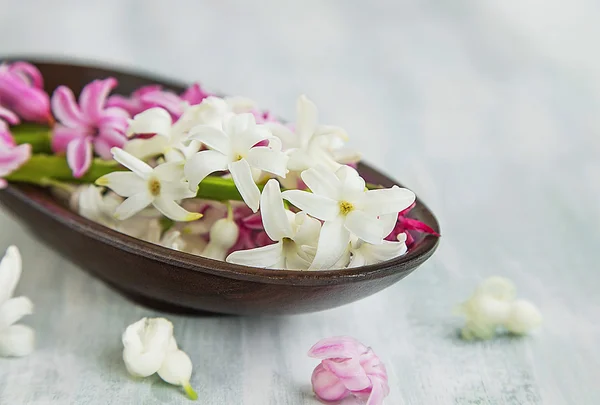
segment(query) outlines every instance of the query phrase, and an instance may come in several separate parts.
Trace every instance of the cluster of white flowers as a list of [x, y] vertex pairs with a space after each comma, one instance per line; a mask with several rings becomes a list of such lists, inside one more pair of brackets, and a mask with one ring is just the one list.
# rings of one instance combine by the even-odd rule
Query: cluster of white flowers
[[[297, 102], [297, 120], [292, 129], [280, 123], [256, 123], [254, 104], [246, 99], [209, 97], [197, 105], [185, 106], [183, 116], [173, 123], [170, 113], [159, 107], [151, 108], [135, 116], [129, 123], [128, 135], [135, 136], [122, 149], [112, 148], [114, 159], [131, 171], [113, 172], [98, 179], [95, 184], [113, 191], [87, 186], [78, 193], [78, 210], [86, 217], [131, 235], [172, 248], [234, 263], [265, 268], [303, 270], [325, 270], [374, 264], [406, 253], [405, 234], [398, 235], [397, 241], [383, 241], [394, 229], [399, 213], [414, 203], [415, 196], [411, 191], [395, 186], [388, 189], [368, 190], [364, 179], [348, 164], [356, 163], [361, 157], [344, 147], [346, 132], [340, 128], [318, 124], [317, 108], [306, 96], [300, 96]], [[183, 207], [192, 207], [204, 179], [211, 174], [230, 178], [245, 204], [254, 213], [260, 212], [264, 231], [274, 243], [246, 250], [233, 249], [242, 234], [229, 209], [220, 209], [221, 215], [200, 219], [203, 214]], [[166, 231], [161, 225], [161, 216], [177, 222]], [[200, 227], [184, 225], [192, 221], [204, 224]], [[224, 203], [212, 202], [212, 207]], [[204, 233], [194, 232], [199, 227]]]
[[536, 307], [528, 301], [516, 298], [516, 290], [514, 284], [508, 279], [495, 276], [484, 280], [477, 288], [474, 293], [466, 302], [462, 303], [458, 309], [466, 318], [466, 323], [461, 332], [462, 337], [467, 340], [478, 339], [492, 339], [500, 327], [513, 334], [522, 335], [527, 333], [541, 324], [542, 318], [540, 313]]

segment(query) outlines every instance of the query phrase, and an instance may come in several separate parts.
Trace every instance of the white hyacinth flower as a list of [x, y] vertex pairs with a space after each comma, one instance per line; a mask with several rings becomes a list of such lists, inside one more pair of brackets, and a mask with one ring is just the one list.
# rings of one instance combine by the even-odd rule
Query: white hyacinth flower
[[22, 260], [18, 248], [14, 246], [10, 246], [7, 250], [3, 258], [0, 262], [0, 356], [11, 356], [18, 357], [28, 355], [33, 351], [35, 342], [35, 336], [32, 328], [24, 325], [16, 324], [22, 317], [33, 313], [33, 303], [26, 297], [21, 297], [11, 298], [18, 283], [22, 272]]
[[180, 163], [164, 163], [154, 168], [119, 148], [111, 148], [115, 160], [132, 171], [130, 172], [112, 172], [96, 180], [97, 185], [108, 187], [122, 197], [127, 197], [125, 201], [119, 205], [115, 212], [115, 218], [123, 220], [131, 217], [151, 204], [165, 216], [175, 221], [192, 221], [200, 218], [202, 214], [189, 212], [180, 206], [177, 201], [195, 196], [195, 192], [190, 191], [188, 183], [183, 180]]
[[302, 212], [295, 214], [284, 208], [282, 197], [279, 184], [274, 178], [267, 182], [261, 197], [261, 215], [264, 228], [270, 239], [277, 243], [253, 249], [232, 252], [227, 258], [227, 262], [256, 267], [276, 269], [305, 270], [309, 268], [312, 262], [314, 255], [308, 247], [315, 247], [319, 239], [321, 225], [319, 221]]
[[352, 257], [348, 267], [350, 268], [368, 265], [375, 264], [404, 255], [407, 251], [406, 241], [407, 235], [404, 233], [399, 233], [397, 242], [384, 240], [382, 244], [372, 244], [356, 239], [352, 241], [350, 250]]
[[231, 207], [229, 207], [227, 217], [216, 220], [211, 227], [209, 233], [209, 241], [205, 248], [200, 255], [207, 258], [224, 261], [228, 252], [235, 244], [239, 236], [239, 229], [233, 218], [233, 213]]
[[303, 94], [297, 101], [297, 115], [295, 127], [295, 131], [279, 123], [271, 123], [267, 124], [274, 134], [282, 140], [284, 150], [289, 150], [290, 158], [288, 164], [289, 170], [298, 172], [319, 166], [325, 166], [331, 170], [335, 171], [343, 164], [354, 163], [360, 160], [360, 154], [343, 148], [344, 143], [349, 139], [344, 130], [338, 127], [321, 125], [318, 124], [318, 111], [316, 105]]
[[350, 236], [354, 235], [364, 242], [375, 244], [381, 244], [383, 240], [393, 229], [399, 212], [410, 206], [416, 199], [412, 191], [394, 186], [388, 189], [366, 190], [364, 181], [354, 169], [349, 166], [342, 166], [334, 173], [322, 167], [305, 170], [301, 175], [302, 179], [312, 192], [297, 190], [287, 190], [282, 193], [283, 198], [310, 215], [323, 221], [318, 247], [311, 269], [319, 270], [329, 268], [338, 261], [346, 250], [350, 241]]
[[178, 348], [176, 341], [173, 335], [173, 324], [165, 318], [143, 318], [128, 326], [122, 336], [122, 341], [124, 346], [123, 358], [127, 371], [135, 377], [147, 377], [157, 373], [165, 381], [171, 384], [182, 386], [191, 399], [197, 399], [197, 395], [189, 384], [192, 370], [192, 363], [188, 356]]
[[[196, 190], [200, 182], [211, 173], [228, 170], [245, 203], [255, 212], [259, 209], [260, 191], [254, 180], [256, 172], [264, 171], [282, 177], [286, 177], [288, 156], [281, 151], [281, 143], [264, 125], [256, 125], [255, 118], [251, 113], [243, 114], [227, 114], [223, 118], [219, 128], [209, 125], [200, 125], [191, 129], [189, 139], [201, 142], [209, 148], [197, 153], [186, 162], [184, 172], [192, 190]], [[262, 141], [268, 141], [268, 146], [255, 146]]]

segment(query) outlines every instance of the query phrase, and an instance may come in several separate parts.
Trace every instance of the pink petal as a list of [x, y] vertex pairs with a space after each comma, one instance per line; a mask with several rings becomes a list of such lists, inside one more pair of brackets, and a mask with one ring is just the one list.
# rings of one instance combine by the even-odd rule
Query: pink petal
[[19, 74], [22, 77], [26, 77], [29, 83], [35, 87], [43, 90], [44, 84], [43, 77], [40, 71], [33, 65], [27, 62], [19, 61], [11, 64], [8, 71]]
[[66, 126], [73, 128], [79, 128], [83, 129], [89, 126], [85, 118], [76, 102], [72, 90], [65, 86], [59, 86], [54, 92], [51, 100], [52, 110], [58, 121]]
[[111, 77], [104, 80], [94, 80], [83, 88], [79, 98], [79, 102], [82, 114], [91, 122], [98, 120], [102, 115], [105, 103], [109, 93], [117, 86], [117, 80]]
[[162, 86], [157, 84], [154, 84], [150, 85], [142, 86], [132, 93], [132, 98], [140, 98], [145, 95], [150, 93], [163, 91], [162, 90]]
[[348, 390], [353, 391], [359, 391], [367, 389], [371, 387], [371, 382], [367, 374], [359, 362], [357, 358], [352, 358], [350, 359], [326, 359], [322, 361], [323, 366], [330, 371], [340, 379]]
[[107, 160], [111, 160], [112, 158], [111, 147], [117, 147], [122, 148], [127, 140], [126, 136], [119, 132], [109, 129], [104, 129], [94, 140], [94, 147], [95, 151], [102, 159]]
[[256, 214], [252, 213], [252, 214], [246, 217], [241, 219], [242, 224], [247, 228], [253, 230], [264, 230], [264, 229], [260, 212], [256, 213]]
[[314, 370], [311, 379], [313, 390], [319, 399], [326, 401], [339, 401], [350, 395], [350, 391], [345, 387], [341, 380], [321, 364], [319, 364]]
[[422, 222], [415, 219], [403, 217], [399, 219], [402, 223], [405, 229], [410, 230], [414, 230], [425, 233], [434, 235], [438, 237], [441, 236], [426, 224]]
[[92, 157], [92, 145], [90, 137], [81, 137], [70, 142], [67, 147], [67, 162], [72, 171], [75, 178], [80, 178], [85, 174], [91, 165]]
[[416, 202], [412, 202], [414, 203], [412, 204], [399, 213], [399, 216], [404, 216], [408, 214], [408, 212], [414, 208], [416, 204]]
[[347, 336], [325, 338], [316, 343], [309, 351], [308, 356], [319, 359], [334, 358], [350, 358], [358, 356], [367, 351], [367, 347], [363, 345], [355, 339]]
[[387, 382], [380, 381], [375, 379], [373, 382], [373, 386], [367, 401], [365, 405], [382, 405], [385, 398], [389, 393], [389, 387]]
[[20, 122], [19, 118], [15, 113], [10, 110], [5, 108], [0, 105], [0, 120], [4, 120], [8, 122], [8, 123], [12, 125], [16, 125]]
[[4, 70], [0, 74], [0, 104], [7, 108], [11, 109], [14, 113], [26, 120], [43, 123], [49, 122], [50, 118], [49, 97], [43, 90], [30, 86], [25, 80], [16, 73]]
[[75, 140], [86, 136], [85, 132], [78, 128], [71, 128], [58, 124], [54, 127], [52, 136], [51, 143], [52, 150], [56, 153], [62, 153], [66, 152], [68, 146], [71, 142]]
[[26, 144], [15, 146], [5, 144], [4, 145], [0, 139], [0, 177], [4, 177], [17, 169], [31, 158], [31, 145]]
[[153, 91], [155, 92], [150, 92], [141, 96], [140, 99], [143, 103], [147, 103], [148, 107], [153, 106], [157, 106], [162, 107], [172, 114], [178, 117], [183, 113], [183, 100], [177, 95], [173, 93], [165, 91]]
[[135, 115], [140, 112], [142, 108], [141, 103], [138, 99], [132, 99], [119, 95], [113, 95], [107, 98], [105, 106], [109, 108], [113, 107], [121, 109], [127, 111], [131, 116]]
[[[105, 113], [110, 110], [110, 115], [108, 114], [102, 117], [98, 122], [98, 128], [100, 132], [104, 129], [111, 129], [125, 134], [128, 124], [128, 116], [122, 116], [117, 113], [113, 107], [109, 109], [105, 110]], [[124, 110], [119, 109], [118, 111], [122, 111], [126, 113]]]
[[198, 83], [194, 83], [194, 84], [186, 89], [181, 95], [181, 99], [188, 102], [190, 105], [194, 105], [199, 104], [207, 97], [212, 95], [212, 94], [204, 91]]

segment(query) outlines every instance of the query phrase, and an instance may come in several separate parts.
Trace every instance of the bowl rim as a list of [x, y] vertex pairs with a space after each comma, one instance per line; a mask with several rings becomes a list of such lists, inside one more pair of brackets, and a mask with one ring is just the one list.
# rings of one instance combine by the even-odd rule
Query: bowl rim
[[[434, 253], [439, 243], [439, 237], [432, 235], [426, 235], [404, 255], [376, 264], [347, 269], [310, 271], [306, 270], [286, 270], [268, 269], [234, 264], [171, 249], [127, 235], [92, 221], [70, 210], [42, 188], [30, 185], [10, 183], [3, 191], [44, 214], [52, 217], [72, 230], [83, 233], [96, 240], [127, 252], [134, 254], [172, 266], [191, 271], [197, 271], [234, 279], [274, 284], [313, 285], [336, 284], [378, 279], [388, 275], [418, 266]], [[102, 64], [91, 65], [83, 61], [77, 61], [71, 58], [23, 57], [0, 57], [0, 61], [5, 60], [24, 60], [36, 65], [42, 64], [73, 68], [103, 70], [118, 75], [130, 75], [140, 79], [160, 84], [166, 87], [183, 88], [182, 84], [174, 80], [153, 75], [143, 71], [136, 72], [132, 69]], [[395, 184], [402, 185], [382, 172], [361, 161], [358, 166], [359, 173], [370, 172], [381, 176], [385, 187]], [[433, 212], [417, 197], [415, 209], [422, 209], [428, 216], [428, 225], [440, 234], [439, 224]], [[35, 198], [31, 198], [27, 189], [36, 189], [40, 191]]]

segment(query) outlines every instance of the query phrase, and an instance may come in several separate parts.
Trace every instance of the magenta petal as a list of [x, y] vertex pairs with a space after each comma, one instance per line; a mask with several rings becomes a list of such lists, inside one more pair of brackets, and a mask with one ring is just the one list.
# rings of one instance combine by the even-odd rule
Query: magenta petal
[[319, 359], [332, 358], [349, 358], [357, 356], [367, 351], [367, 347], [363, 345], [355, 339], [347, 336], [342, 336], [340, 337], [334, 337], [322, 339], [313, 346], [308, 352], [308, 356]]
[[405, 217], [400, 219], [405, 229], [410, 230], [414, 230], [425, 233], [434, 235], [439, 237], [440, 235], [436, 232], [430, 227], [426, 224], [422, 222], [415, 219]]
[[18, 116], [13, 112], [10, 110], [5, 108], [0, 105], [0, 120], [4, 120], [13, 125], [19, 124], [20, 121]]
[[109, 93], [117, 86], [117, 80], [111, 77], [104, 80], [94, 80], [83, 88], [79, 98], [79, 102], [82, 114], [90, 120], [94, 121], [98, 119], [102, 116], [104, 106]]
[[212, 94], [204, 91], [198, 83], [194, 83], [194, 84], [186, 89], [181, 95], [181, 99], [188, 102], [190, 105], [194, 105], [199, 104], [207, 97], [211, 96]]
[[264, 230], [264, 225], [263, 227], [262, 218], [260, 212], [256, 212], [258, 213], [253, 213], [245, 218], [241, 219], [241, 221], [246, 228], [253, 230]]
[[44, 85], [43, 77], [40, 71], [33, 65], [29, 63], [21, 61], [19, 61], [11, 64], [9, 68], [9, 72], [13, 72], [23, 77], [25, 77], [30, 84], [39, 89], [43, 89]]
[[52, 111], [59, 122], [71, 128], [86, 127], [87, 123], [79, 107], [76, 102], [72, 90], [65, 86], [59, 86], [54, 92], [51, 99]]
[[68, 145], [73, 141], [80, 138], [85, 137], [85, 132], [83, 132], [78, 128], [71, 128], [58, 124], [54, 127], [52, 136], [51, 143], [52, 150], [56, 153], [61, 153], [66, 152]]
[[85, 174], [91, 165], [92, 157], [92, 145], [91, 140], [87, 137], [81, 137], [70, 142], [67, 147], [67, 162], [72, 171], [75, 178], [80, 178]]
[[183, 112], [183, 100], [177, 95], [173, 93], [165, 91], [153, 91], [139, 97], [141, 101], [150, 105], [163, 107], [165, 109], [171, 114], [176, 116], [180, 116]]

